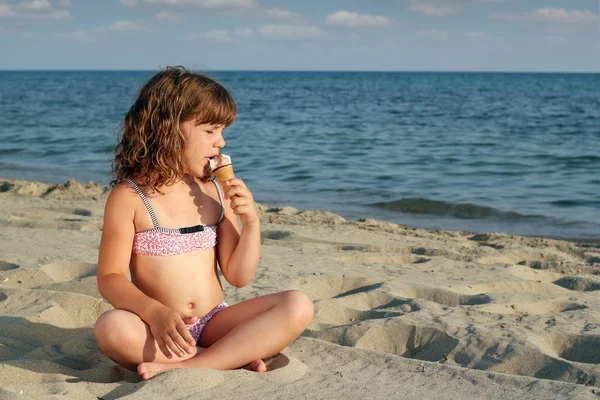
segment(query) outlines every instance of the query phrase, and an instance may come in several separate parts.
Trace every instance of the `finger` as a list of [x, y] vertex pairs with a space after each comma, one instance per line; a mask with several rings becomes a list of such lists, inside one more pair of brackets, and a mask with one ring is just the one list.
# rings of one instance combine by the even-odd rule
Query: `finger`
[[240, 215], [247, 214], [250, 210], [248, 206], [244, 205], [245, 206], [240, 206], [234, 209], [233, 210], [235, 215]]
[[181, 357], [183, 356], [183, 351], [175, 344], [173, 340], [169, 334], [167, 334], [165, 338], [165, 342], [168, 348], [174, 353], [178, 356]]
[[252, 195], [248, 189], [239, 187], [235, 187], [227, 191], [226, 196], [229, 199], [237, 197], [242, 197], [251, 199]]
[[238, 178], [233, 178], [229, 180], [228, 180], [225, 182], [227, 186], [232, 187], [243, 187], [245, 188], [246, 186], [243, 180]]
[[186, 326], [181, 326], [177, 325], [177, 335], [175, 338], [176, 343], [185, 351], [189, 353], [193, 353], [193, 348], [196, 344], [193, 337], [189, 331]]
[[235, 197], [235, 198], [231, 200], [231, 208], [236, 208], [240, 206], [244, 206], [249, 204], [249, 200], [245, 198], [241, 197]]
[[230, 187], [232, 188], [227, 189], [225, 193], [225, 195], [226, 199], [230, 199], [235, 196], [237, 195], [238, 191], [239, 190], [235, 187]]
[[[191, 355], [191, 347], [183, 340], [179, 334], [178, 332], [177, 334], [171, 335], [171, 337], [180, 352], [181, 355], [178, 357], [183, 357], [186, 353], [190, 353]], [[180, 341], [183, 345], [183, 348], [180, 343]]]
[[177, 357], [182, 358], [188, 350], [181, 348], [175, 340], [175, 336], [171, 336], [171, 338], [173, 341], [174, 346], [176, 346], [177, 350], [177, 354], [176, 352]]
[[172, 357], [172, 355], [162, 338], [156, 338], [156, 341], [162, 353], [169, 359], [173, 358]]
[[226, 193], [231, 197], [235, 196], [239, 196], [246, 197], [251, 196], [250, 192], [247, 188], [239, 186], [231, 186], [227, 191]]

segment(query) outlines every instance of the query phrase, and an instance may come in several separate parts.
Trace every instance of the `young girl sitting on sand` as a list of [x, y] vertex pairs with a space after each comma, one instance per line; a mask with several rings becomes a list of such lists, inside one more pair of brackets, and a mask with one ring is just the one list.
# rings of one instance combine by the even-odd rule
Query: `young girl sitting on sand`
[[[218, 156], [225, 143], [222, 130], [232, 124], [237, 114], [235, 102], [224, 87], [206, 76], [177, 67], [160, 71], [142, 88], [137, 99], [126, 115], [113, 166], [116, 177], [106, 204], [97, 275], [99, 292], [116, 308], [103, 314], [95, 324], [94, 333], [100, 349], [112, 360], [148, 379], [159, 371], [176, 368], [249, 369], [260, 372], [267, 371], [263, 359], [277, 354], [303, 332], [313, 318], [313, 304], [307, 296], [297, 290], [267, 295], [227, 306], [217, 270], [220, 266], [223, 277], [234, 287], [243, 287], [251, 281], [256, 271], [260, 253], [260, 222], [252, 194], [241, 179], [233, 178], [222, 188], [210, 170], [210, 160]], [[238, 216], [244, 228], [238, 226]]]

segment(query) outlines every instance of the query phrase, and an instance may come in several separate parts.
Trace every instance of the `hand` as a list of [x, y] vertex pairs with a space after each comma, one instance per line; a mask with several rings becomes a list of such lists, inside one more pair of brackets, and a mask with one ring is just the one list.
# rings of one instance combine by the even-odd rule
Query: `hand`
[[244, 226], [245, 225], [251, 224], [259, 222], [259, 218], [255, 203], [252, 194], [241, 179], [237, 178], [232, 179], [227, 181], [226, 180], [225, 197], [230, 200], [230, 205], [235, 215], [239, 216]]
[[160, 349], [167, 358], [172, 359], [171, 351], [179, 357], [183, 356], [184, 352], [193, 353], [196, 344], [192, 336], [186, 326], [186, 324], [191, 324], [197, 321], [199, 317], [186, 317], [179, 312], [175, 310], [161, 305], [150, 313], [148, 324], [153, 335]]

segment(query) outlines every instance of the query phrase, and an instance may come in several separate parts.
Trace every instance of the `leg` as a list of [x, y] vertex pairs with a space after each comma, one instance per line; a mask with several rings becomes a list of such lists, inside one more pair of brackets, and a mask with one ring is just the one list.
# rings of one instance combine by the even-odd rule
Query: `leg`
[[312, 320], [314, 311], [312, 301], [304, 294], [298, 291], [289, 291], [255, 298], [229, 307], [216, 314], [207, 324], [200, 338], [200, 345], [207, 348], [203, 351], [188, 359], [171, 363], [153, 362], [146, 362], [139, 365], [138, 372], [145, 379], [152, 377], [157, 371], [176, 368], [194, 368], [235, 369], [247, 364], [254, 360], [267, 358], [276, 354], [282, 350], [298, 336], [302, 333]]
[[141, 363], [146, 361], [167, 362], [181, 361], [192, 357], [203, 349], [196, 347], [196, 352], [192, 354], [185, 354], [180, 358], [174, 354], [172, 359], [168, 359], [159, 348], [148, 326], [135, 314], [128, 311], [116, 309], [106, 312], [99, 317], [94, 327], [94, 332], [96, 339], [98, 345], [105, 355], [117, 363], [135, 372], [137, 367]]

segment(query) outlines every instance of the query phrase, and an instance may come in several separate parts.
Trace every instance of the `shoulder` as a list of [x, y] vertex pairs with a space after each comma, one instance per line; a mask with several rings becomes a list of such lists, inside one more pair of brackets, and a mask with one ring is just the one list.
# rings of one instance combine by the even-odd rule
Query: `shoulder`
[[132, 213], [135, 209], [136, 201], [138, 200], [139, 196], [133, 187], [128, 182], [121, 182], [112, 189], [107, 199], [105, 208], [105, 212], [117, 212], [122, 215], [123, 214]]
[[119, 200], [126, 201], [129, 199], [134, 199], [139, 196], [136, 191], [130, 183], [126, 182], [122, 182], [113, 187], [108, 197], [108, 200]]

